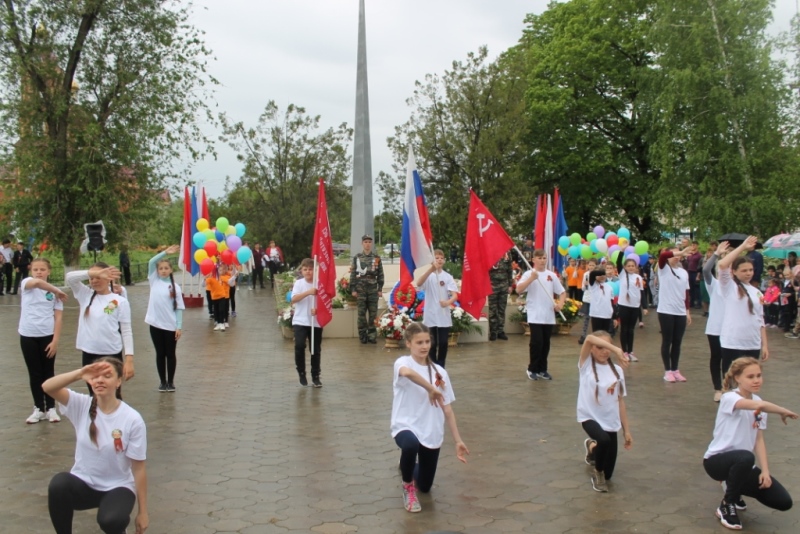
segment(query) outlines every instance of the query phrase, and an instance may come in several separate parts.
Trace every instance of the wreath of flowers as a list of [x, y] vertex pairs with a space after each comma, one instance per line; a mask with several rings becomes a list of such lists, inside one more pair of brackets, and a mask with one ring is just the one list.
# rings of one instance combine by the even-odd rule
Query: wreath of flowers
[[424, 304], [425, 292], [417, 289], [411, 284], [403, 288], [400, 287], [400, 283], [398, 280], [395, 284], [389, 294], [389, 299], [388, 303], [390, 308], [394, 308], [402, 312], [407, 313], [411, 319], [416, 319], [418, 314], [422, 313]]
[[337, 280], [336, 285], [337, 294], [345, 300], [353, 300], [352, 292], [350, 288], [350, 282], [349, 277], [345, 276]]

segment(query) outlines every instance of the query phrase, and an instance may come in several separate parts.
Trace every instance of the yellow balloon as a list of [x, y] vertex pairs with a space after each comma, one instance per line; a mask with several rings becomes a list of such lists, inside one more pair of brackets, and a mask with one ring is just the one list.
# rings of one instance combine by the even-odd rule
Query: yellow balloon
[[205, 259], [209, 257], [208, 256], [207, 252], [203, 249], [199, 249], [195, 251], [194, 256], [195, 261], [199, 264], [200, 263]]
[[229, 225], [225, 231], [224, 234], [227, 236], [236, 235], [236, 230], [234, 226], [233, 225]]
[[629, 242], [628, 239], [624, 238], [619, 238], [619, 242], [618, 243], [619, 247], [623, 249], [627, 246]]
[[196, 229], [201, 232], [205, 231], [205, 230], [209, 229], [209, 224], [208, 220], [204, 218], [201, 218], [197, 220], [196, 225]]
[[559, 254], [563, 256], [567, 255], [568, 251], [559, 246], [558, 249]]
[[218, 243], [218, 250], [220, 253], [228, 249], [228, 247], [225, 241], [222, 241]]

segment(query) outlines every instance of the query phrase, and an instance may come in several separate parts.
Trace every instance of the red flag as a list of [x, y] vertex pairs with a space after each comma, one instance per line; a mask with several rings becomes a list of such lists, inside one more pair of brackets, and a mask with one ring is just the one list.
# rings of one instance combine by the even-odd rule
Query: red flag
[[535, 219], [535, 232], [534, 247], [537, 249], [544, 248], [545, 238], [545, 229], [546, 207], [545, 202], [546, 198], [545, 195], [539, 195], [537, 199]]
[[474, 191], [470, 191], [471, 195], [468, 217], [460, 299], [462, 307], [475, 318], [479, 318], [487, 296], [492, 292], [489, 272], [492, 266], [502, 258], [505, 253], [515, 246], [513, 241], [477, 196]]
[[332, 302], [336, 292], [336, 273], [325, 192], [324, 180], [320, 179], [318, 199], [318, 204], [312, 249], [312, 253], [318, 264], [318, 274], [316, 316], [318, 322], [322, 328], [332, 320]]
[[192, 241], [195, 229], [191, 227], [191, 209], [189, 191], [187, 186], [185, 189], [183, 226], [181, 241], [181, 252], [179, 264], [183, 266], [185, 271], [190, 271], [192, 266]]

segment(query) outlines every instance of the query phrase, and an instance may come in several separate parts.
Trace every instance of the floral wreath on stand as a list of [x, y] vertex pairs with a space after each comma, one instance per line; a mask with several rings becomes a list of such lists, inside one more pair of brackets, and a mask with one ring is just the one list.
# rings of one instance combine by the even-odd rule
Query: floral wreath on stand
[[413, 320], [420, 320], [424, 311], [424, 306], [425, 292], [417, 289], [410, 283], [406, 287], [401, 289], [399, 280], [395, 284], [389, 294], [388, 304], [390, 309], [396, 309], [407, 314]]

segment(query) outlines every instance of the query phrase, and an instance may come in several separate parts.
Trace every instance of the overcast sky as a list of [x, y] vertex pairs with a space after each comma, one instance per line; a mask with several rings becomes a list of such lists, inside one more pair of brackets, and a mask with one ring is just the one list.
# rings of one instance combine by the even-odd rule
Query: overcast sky
[[[358, 12], [359, 0], [197, 0], [192, 23], [206, 32], [205, 39], [216, 59], [209, 70], [221, 83], [216, 92], [216, 109], [227, 113], [231, 119], [253, 126], [269, 100], [275, 100], [283, 111], [289, 103], [305, 107], [310, 115], [320, 115], [324, 129], [345, 122], [352, 127], [354, 121]], [[546, 8], [547, 0], [366, 0], [366, 21], [373, 179], [381, 170], [391, 172], [392, 157], [385, 141], [411, 114], [405, 100], [412, 95], [415, 82], [430, 73], [440, 73], [482, 45], [487, 45], [492, 58], [516, 43], [521, 35], [526, 14], [542, 12]], [[233, 151], [221, 143], [217, 143], [218, 159], [197, 164], [192, 173], [193, 179], [204, 181], [212, 198], [223, 196], [226, 176], [237, 179], [241, 168]], [[790, 19], [795, 13], [797, 0], [776, 0], [774, 32], [788, 29]], [[210, 132], [215, 139], [220, 132]]]

